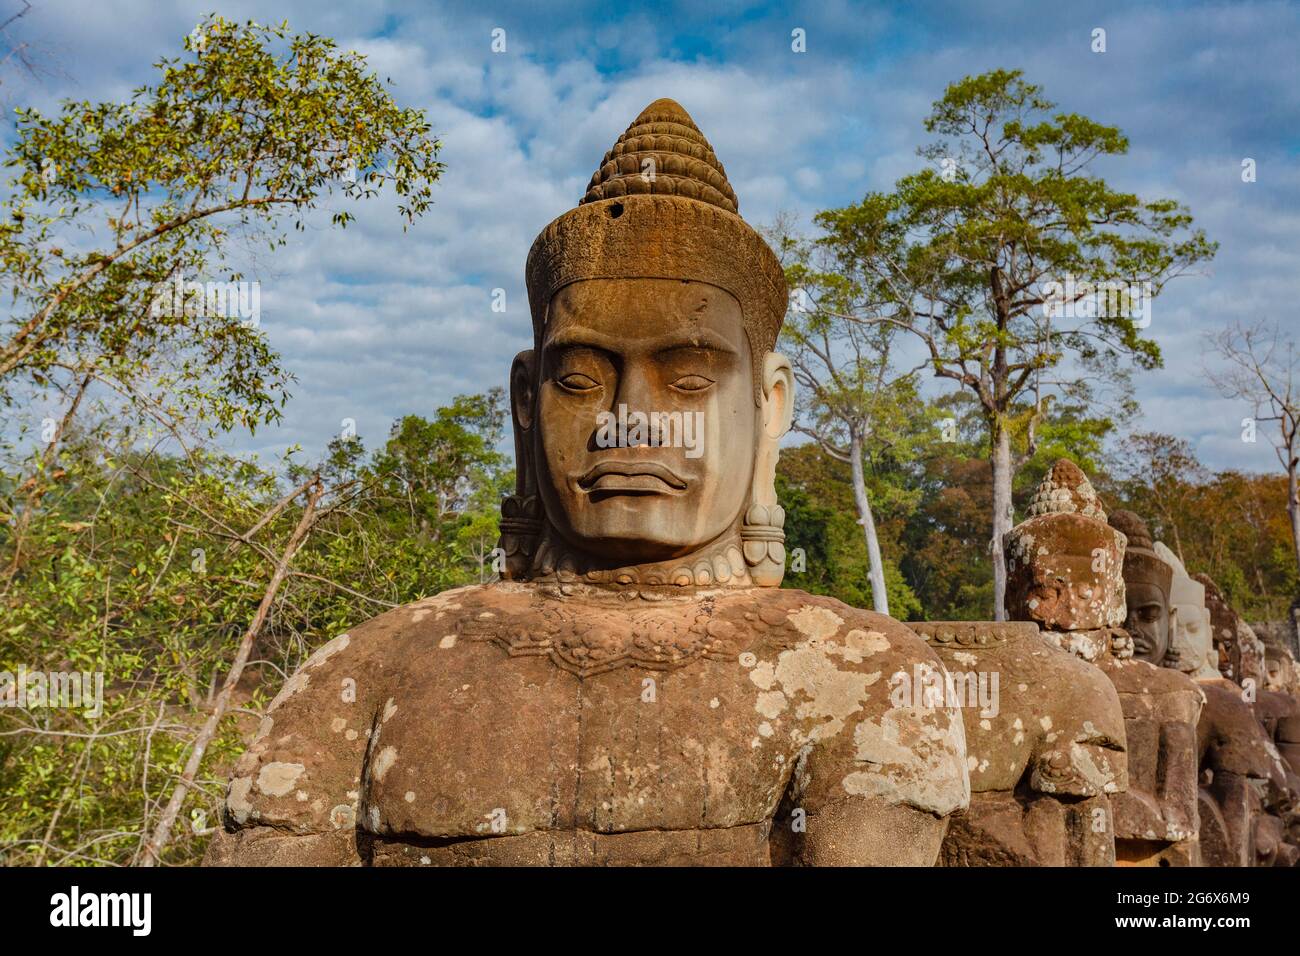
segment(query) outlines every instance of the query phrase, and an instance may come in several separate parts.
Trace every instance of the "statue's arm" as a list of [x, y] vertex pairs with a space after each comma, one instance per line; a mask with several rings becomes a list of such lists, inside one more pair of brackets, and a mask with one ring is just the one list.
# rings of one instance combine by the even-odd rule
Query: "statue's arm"
[[882, 692], [868, 699], [876, 705], [851, 717], [836, 734], [820, 741], [797, 770], [795, 802], [805, 808], [804, 831], [793, 847], [797, 864], [827, 866], [932, 866], [936, 861], [951, 815], [969, 806], [970, 792], [961, 712], [953, 708], [892, 707]]
[[1081, 661], [1067, 659], [1060, 661], [1053, 699], [1035, 702], [1036, 710], [1026, 718], [1034, 741], [1031, 755], [1029, 789], [1034, 792], [1062, 798], [1089, 798], [1123, 792], [1128, 789], [1128, 744], [1122, 704], [1114, 685], [1100, 670]]
[[375, 721], [374, 697], [382, 680], [359, 649], [360, 640], [343, 635], [319, 650], [296, 671], [269, 706], [256, 737], [237, 763], [227, 789], [221, 830], [214, 836], [204, 860], [206, 866], [269, 866], [288, 865], [337, 866], [358, 864], [357, 821], [365, 800], [361, 774]]
[[804, 838], [796, 843], [795, 859], [799, 864], [809, 866], [934, 866], [948, 825], [948, 818], [886, 797], [848, 798], [821, 806], [807, 816]]
[[285, 833], [267, 825], [218, 830], [210, 843], [203, 862], [203, 866], [306, 866], [329, 867], [360, 865], [362, 861], [357, 849], [355, 827], [322, 833]]

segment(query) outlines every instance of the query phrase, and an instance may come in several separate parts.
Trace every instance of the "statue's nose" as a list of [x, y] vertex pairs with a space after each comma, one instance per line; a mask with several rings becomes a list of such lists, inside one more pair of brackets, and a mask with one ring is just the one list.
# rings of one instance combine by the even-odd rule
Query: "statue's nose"
[[[636, 362], [628, 362], [623, 368], [614, 400], [617, 405], [624, 405], [629, 412], [641, 412], [648, 416], [653, 412], [658, 411], [652, 383], [648, 371]], [[646, 435], [643, 440], [628, 443], [646, 445], [650, 443]], [[611, 410], [617, 413], [617, 407]]]

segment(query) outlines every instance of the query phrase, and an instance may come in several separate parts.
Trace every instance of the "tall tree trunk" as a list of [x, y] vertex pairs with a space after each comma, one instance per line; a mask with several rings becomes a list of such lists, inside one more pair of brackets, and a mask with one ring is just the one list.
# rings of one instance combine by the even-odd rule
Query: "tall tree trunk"
[[1288, 513], [1290, 518], [1293, 541], [1293, 547], [1298, 569], [1300, 569], [1300, 476], [1297, 471], [1300, 467], [1300, 463], [1294, 455], [1288, 458]]
[[855, 432], [851, 437], [850, 452], [853, 490], [859, 522], [863, 528], [869, 559], [869, 573], [874, 611], [889, 615], [888, 602], [881, 555], [875, 523], [865, 484], [865, 479], [862, 461], [863, 449], [861, 436]]
[[[1287, 509], [1290, 520], [1294, 554], [1298, 569], [1300, 567], [1300, 476], [1298, 472], [1300, 460], [1292, 453], [1287, 459], [1288, 494]], [[1288, 611], [1288, 629], [1287, 636], [1292, 654], [1300, 658], [1300, 595], [1294, 595]]]
[[991, 424], [991, 457], [993, 513], [990, 553], [994, 575], [994, 597], [993, 620], [1002, 621], [1007, 619], [1005, 601], [1007, 574], [1002, 542], [1005, 534], [1012, 527], [1012, 467], [1009, 434], [1002, 423], [995, 419]]

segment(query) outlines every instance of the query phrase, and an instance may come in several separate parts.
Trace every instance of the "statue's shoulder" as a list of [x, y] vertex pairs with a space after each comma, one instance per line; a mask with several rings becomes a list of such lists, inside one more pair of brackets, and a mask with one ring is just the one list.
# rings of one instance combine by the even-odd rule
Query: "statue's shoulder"
[[[1260, 779], [1272, 778], [1279, 783], [1285, 779], [1287, 770], [1259, 711], [1259, 699], [1248, 701], [1241, 687], [1226, 679], [1201, 682], [1207, 703], [1198, 728], [1198, 735], [1203, 746], [1208, 746], [1211, 752], [1210, 761], [1213, 768]], [[1262, 691], [1260, 697], [1270, 692]]]
[[855, 797], [876, 797], [943, 816], [968, 804], [970, 788], [965, 759], [965, 738], [960, 711], [943, 703], [934, 706], [914, 700], [896, 702], [892, 685], [898, 675], [912, 675], [916, 668], [942, 672], [939, 656], [905, 625], [884, 615], [852, 607], [834, 599], [790, 589], [757, 589], [725, 593], [714, 598], [714, 616], [725, 634], [736, 628], [747, 636], [739, 661], [757, 691], [756, 708], [766, 718], [792, 721], [795, 736], [807, 749], [807, 775], [799, 777], [803, 807]]
[[1234, 730], [1240, 733], [1240, 728], [1253, 728], [1259, 724], [1259, 698], [1251, 702], [1242, 687], [1225, 678], [1198, 682], [1207, 704], [1201, 717], [1207, 726], [1213, 726], [1223, 731]]
[[1255, 709], [1260, 719], [1274, 721], [1300, 715], [1300, 701], [1294, 696], [1283, 691], [1259, 690], [1255, 705]]
[[1161, 667], [1137, 658], [1109, 659], [1105, 666], [1106, 672], [1121, 693], [1155, 696], [1168, 695], [1187, 695], [1199, 700], [1203, 698], [1201, 684], [1184, 673], [1173, 668]]
[[1121, 707], [1115, 687], [1100, 668], [1049, 640], [1060, 635], [1046, 635], [1035, 622], [1007, 621], [940, 621], [915, 623], [910, 626], [935, 649], [951, 672], [990, 671], [998, 674], [1000, 693], [1019, 705], [1027, 703], [1049, 713], [1079, 721], [1092, 721], [1112, 736], [1123, 737]]
[[1084, 796], [1121, 789], [1126, 785], [1125, 736], [1122, 707], [1116, 690], [1099, 668], [1048, 642], [1035, 622], [929, 621], [913, 623], [912, 628], [938, 652], [948, 671], [945, 687], [965, 709], [968, 752], [971, 761], [973, 786], [978, 790], [1011, 790], [1027, 765], [1031, 768], [1030, 787], [1038, 792]]
[[467, 615], [480, 613], [493, 599], [482, 597], [483, 587], [453, 589], [391, 610], [336, 635], [307, 658], [285, 682], [268, 707], [255, 737], [236, 765], [227, 793], [226, 814], [228, 823], [236, 827], [263, 825], [300, 833], [324, 832], [354, 826], [366, 751], [376, 723], [393, 704], [391, 694], [422, 641], [438, 642], [442, 633], [455, 633], [456, 624]]
[[364, 627], [379, 640], [398, 638], [414, 651], [424, 647], [430, 640], [441, 641], [448, 635], [463, 632], [476, 621], [487, 627], [494, 621], [515, 620], [535, 612], [535, 588], [522, 584], [493, 582], [454, 588], [396, 608], [367, 622]]

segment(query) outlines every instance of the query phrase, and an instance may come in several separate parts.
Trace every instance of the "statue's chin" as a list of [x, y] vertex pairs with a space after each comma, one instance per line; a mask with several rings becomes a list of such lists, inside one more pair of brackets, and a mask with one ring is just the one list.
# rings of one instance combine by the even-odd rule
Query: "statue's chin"
[[704, 546], [703, 542], [682, 541], [669, 538], [654, 537], [647, 529], [631, 535], [626, 533], [592, 534], [561, 533], [565, 541], [591, 561], [610, 568], [668, 562], [690, 555]]
[[1140, 659], [1155, 663], [1152, 659], [1154, 655], [1154, 644], [1137, 636], [1133, 636], [1134, 658]]
[[691, 555], [715, 542], [738, 524], [736, 504], [729, 521], [724, 510], [715, 506], [707, 516], [699, 514], [700, 498], [691, 496], [615, 494], [583, 497], [573, 503], [574, 507], [560, 512], [552, 523], [559, 536], [591, 566], [610, 568], [670, 562]]

